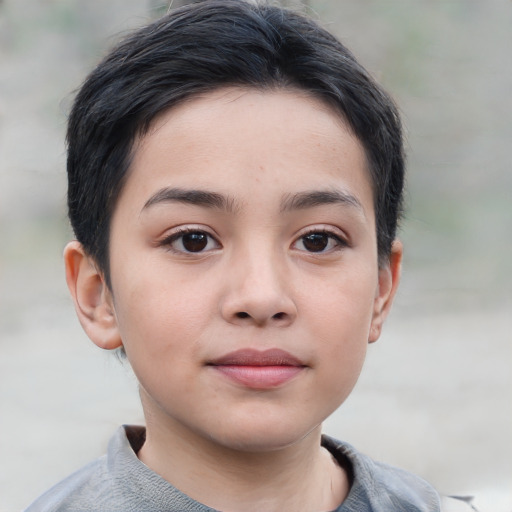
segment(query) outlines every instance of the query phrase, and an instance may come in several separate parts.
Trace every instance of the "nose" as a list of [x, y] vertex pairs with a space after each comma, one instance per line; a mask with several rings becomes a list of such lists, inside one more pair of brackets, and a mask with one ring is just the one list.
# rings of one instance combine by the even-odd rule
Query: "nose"
[[237, 325], [246, 325], [263, 326], [270, 325], [283, 327], [292, 324], [297, 315], [297, 309], [291, 293], [291, 284], [283, 265], [274, 257], [270, 255], [254, 254], [248, 255], [247, 253], [237, 261], [231, 263], [226, 282], [226, 290], [221, 302], [221, 314], [227, 322]]

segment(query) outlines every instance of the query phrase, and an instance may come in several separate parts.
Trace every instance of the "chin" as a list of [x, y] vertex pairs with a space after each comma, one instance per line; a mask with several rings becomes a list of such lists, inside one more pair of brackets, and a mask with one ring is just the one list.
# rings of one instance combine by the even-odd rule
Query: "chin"
[[235, 431], [233, 424], [229, 432], [225, 432], [220, 435], [210, 434], [212, 440], [216, 440], [218, 444], [222, 445], [230, 449], [243, 452], [261, 453], [277, 451], [287, 448], [299, 442], [313, 432], [320, 428], [320, 425], [302, 429], [298, 428], [296, 424], [294, 425], [282, 421], [277, 424], [266, 421], [259, 425], [237, 426]]

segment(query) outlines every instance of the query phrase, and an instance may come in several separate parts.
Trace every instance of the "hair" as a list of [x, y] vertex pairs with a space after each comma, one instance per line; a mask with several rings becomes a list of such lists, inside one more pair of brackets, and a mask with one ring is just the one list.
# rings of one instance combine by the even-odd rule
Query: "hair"
[[346, 122], [364, 148], [373, 189], [379, 264], [389, 256], [401, 214], [405, 168], [401, 122], [397, 109], [389, 95], [379, 86], [345, 46], [316, 22], [301, 14], [271, 5], [250, 3], [244, 0], [209, 0], [172, 11], [157, 21], [137, 30], [120, 42], [88, 76], [78, 92], [69, 117], [67, 136], [68, 207], [71, 224], [77, 239], [99, 267], [110, 287], [109, 250], [110, 221], [118, 198], [128, 175], [136, 141], [145, 135], [158, 115], [195, 96], [230, 86], [268, 90], [291, 88], [305, 91], [324, 102]]

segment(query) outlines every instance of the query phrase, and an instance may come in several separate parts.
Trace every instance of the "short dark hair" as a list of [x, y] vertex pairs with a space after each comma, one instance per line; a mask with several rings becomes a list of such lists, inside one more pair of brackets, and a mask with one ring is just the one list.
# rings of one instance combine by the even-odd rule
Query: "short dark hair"
[[68, 152], [67, 164], [69, 217], [76, 237], [104, 274], [109, 285], [109, 226], [116, 202], [129, 171], [135, 141], [146, 133], [155, 117], [170, 108], [194, 96], [227, 86], [238, 86], [263, 90], [289, 87], [306, 91], [327, 104], [344, 119], [364, 147], [373, 188], [379, 260], [383, 262], [389, 255], [401, 213], [405, 165], [400, 117], [391, 98], [372, 78], [344, 45], [309, 17], [274, 6], [250, 3], [242, 0], [209, 0], [172, 11], [162, 18], [134, 32], [121, 41], [89, 75], [76, 96], [69, 119], [67, 136]]

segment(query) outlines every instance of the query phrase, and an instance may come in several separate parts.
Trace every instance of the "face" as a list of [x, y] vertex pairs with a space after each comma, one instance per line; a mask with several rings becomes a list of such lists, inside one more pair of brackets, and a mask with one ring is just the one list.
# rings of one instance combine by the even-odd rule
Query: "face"
[[310, 433], [347, 398], [357, 379], [383, 303], [382, 271], [378, 266], [372, 193], [363, 148], [338, 117], [320, 102], [296, 91], [263, 92], [227, 88], [189, 101], [161, 116], [138, 146], [129, 175], [112, 217], [110, 255], [113, 312], [122, 343], [140, 384], [146, 418], [157, 418], [169, 430], [179, 430], [226, 447], [248, 450], [269, 450], [289, 445]]

